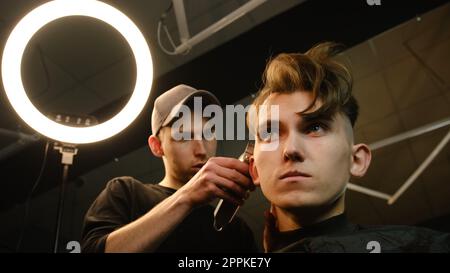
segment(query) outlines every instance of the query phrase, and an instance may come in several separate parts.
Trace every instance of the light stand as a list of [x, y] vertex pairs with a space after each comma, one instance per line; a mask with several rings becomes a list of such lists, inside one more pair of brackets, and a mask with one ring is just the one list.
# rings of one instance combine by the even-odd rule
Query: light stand
[[57, 214], [55, 230], [54, 249], [54, 253], [58, 253], [59, 240], [61, 231], [63, 216], [64, 205], [65, 195], [65, 190], [68, 178], [69, 166], [73, 164], [73, 157], [77, 154], [78, 150], [74, 144], [60, 143], [54, 143], [54, 149], [59, 151], [62, 154], [61, 163], [63, 166], [63, 171], [62, 180], [60, 188], [59, 199], [57, 209]]

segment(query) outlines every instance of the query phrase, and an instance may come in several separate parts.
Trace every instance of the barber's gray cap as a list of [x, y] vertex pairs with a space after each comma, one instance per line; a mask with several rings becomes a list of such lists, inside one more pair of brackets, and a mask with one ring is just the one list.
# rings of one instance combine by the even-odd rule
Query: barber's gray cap
[[154, 108], [152, 114], [152, 134], [157, 135], [160, 129], [170, 123], [174, 119], [178, 112], [171, 110], [179, 107], [187, 102], [194, 97], [202, 97], [202, 101], [203, 105], [214, 104], [221, 105], [218, 99], [211, 92], [204, 90], [198, 90], [194, 88], [184, 84], [180, 84], [165, 92], [156, 99], [154, 104]]

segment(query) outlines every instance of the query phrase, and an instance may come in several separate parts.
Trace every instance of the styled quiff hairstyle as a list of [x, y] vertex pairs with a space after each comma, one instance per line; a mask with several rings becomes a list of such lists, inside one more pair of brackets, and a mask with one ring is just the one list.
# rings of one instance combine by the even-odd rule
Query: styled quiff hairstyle
[[[321, 115], [332, 117], [335, 113], [342, 112], [350, 121], [353, 127], [355, 123], [358, 115], [358, 105], [356, 100], [352, 94], [353, 79], [349, 69], [343, 64], [339, 62], [334, 58], [340, 51], [342, 47], [338, 44], [331, 42], [324, 42], [313, 47], [304, 54], [298, 53], [281, 53], [267, 63], [262, 79], [263, 85], [253, 102], [257, 114], [260, 105], [272, 94], [287, 94], [299, 91], [313, 92], [313, 102], [301, 113], [305, 116], [311, 117]], [[323, 104], [313, 112], [305, 113], [313, 108], [318, 100]]]

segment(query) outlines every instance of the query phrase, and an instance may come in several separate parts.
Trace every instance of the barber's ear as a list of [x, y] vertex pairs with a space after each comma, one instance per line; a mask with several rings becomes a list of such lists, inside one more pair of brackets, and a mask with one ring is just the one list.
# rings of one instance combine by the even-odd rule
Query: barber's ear
[[352, 163], [350, 171], [351, 175], [355, 177], [360, 177], [364, 176], [368, 169], [371, 161], [371, 151], [369, 147], [365, 144], [357, 144], [353, 145], [352, 159]]
[[255, 186], [260, 186], [260, 184], [258, 172], [255, 163], [254, 158], [255, 157], [251, 156], [249, 162], [249, 172]]
[[163, 151], [161, 142], [156, 136], [152, 135], [148, 137], [148, 144], [153, 154], [157, 157], [161, 157], [164, 155], [164, 151]]

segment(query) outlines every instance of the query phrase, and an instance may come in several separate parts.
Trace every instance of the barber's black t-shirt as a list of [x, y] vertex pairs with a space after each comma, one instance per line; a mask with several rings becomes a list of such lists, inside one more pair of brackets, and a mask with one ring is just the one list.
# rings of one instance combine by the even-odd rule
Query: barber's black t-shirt
[[[111, 232], [141, 217], [163, 200], [173, 194], [176, 190], [155, 184], [145, 184], [131, 177], [121, 177], [111, 180], [89, 209], [85, 217], [82, 235], [82, 252], [104, 252], [106, 239]], [[219, 232], [213, 228], [213, 215], [214, 207], [207, 205], [193, 210], [177, 227], [159, 247], [155, 252], [257, 252], [257, 247], [252, 232], [242, 219], [236, 217], [229, 225]]]

